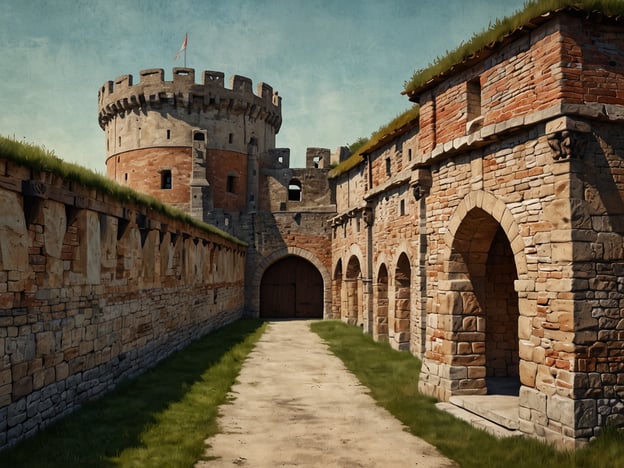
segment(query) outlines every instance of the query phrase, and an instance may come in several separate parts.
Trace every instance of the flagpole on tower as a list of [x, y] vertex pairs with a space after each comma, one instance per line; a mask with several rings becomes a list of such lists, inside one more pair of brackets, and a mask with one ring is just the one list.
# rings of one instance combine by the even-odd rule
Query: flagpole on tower
[[186, 52], [188, 41], [188, 33], [186, 33], [185, 38], [180, 48], [174, 57], [174, 61], [177, 60], [178, 56], [183, 52], [184, 52], [184, 67], [186, 68], [187, 65], [186, 60]]

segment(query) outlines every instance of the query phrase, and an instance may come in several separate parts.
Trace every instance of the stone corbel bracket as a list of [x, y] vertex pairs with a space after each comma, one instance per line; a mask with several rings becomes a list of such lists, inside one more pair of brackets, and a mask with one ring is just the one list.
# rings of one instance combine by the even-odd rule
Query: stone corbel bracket
[[365, 224], [369, 227], [373, 225], [374, 221], [374, 211], [371, 205], [367, 204], [363, 209], [362, 212], [362, 216]]
[[415, 199], [418, 200], [429, 194], [430, 189], [432, 184], [432, 180], [430, 168], [426, 167], [422, 167], [420, 168], [416, 168], [412, 173], [409, 184], [412, 191]]
[[546, 124], [545, 132], [547, 136], [547, 140], [550, 147], [553, 152], [553, 160], [556, 162], [563, 162], [572, 159], [581, 159], [585, 151], [588, 140], [588, 135], [591, 131], [591, 127], [588, 123], [565, 116], [551, 121]]

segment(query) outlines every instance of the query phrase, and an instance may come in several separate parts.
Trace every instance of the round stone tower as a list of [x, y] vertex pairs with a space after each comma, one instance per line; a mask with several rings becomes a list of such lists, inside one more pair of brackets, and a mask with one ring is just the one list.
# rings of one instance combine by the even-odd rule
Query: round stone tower
[[265, 83], [258, 84], [257, 95], [253, 95], [251, 79], [236, 75], [231, 78], [230, 89], [224, 87], [224, 73], [205, 70], [202, 83], [195, 83], [195, 70], [190, 68], [173, 68], [173, 81], [164, 81], [164, 69], [152, 69], [140, 71], [140, 82], [134, 85], [132, 75], [125, 75], [114, 81], [107, 82], [99, 91], [99, 124], [106, 134], [106, 168], [109, 177], [136, 190], [150, 195], [191, 214], [199, 219], [228, 227], [228, 214], [255, 210], [258, 196], [258, 156], [275, 147], [275, 137], [281, 125], [281, 98]]

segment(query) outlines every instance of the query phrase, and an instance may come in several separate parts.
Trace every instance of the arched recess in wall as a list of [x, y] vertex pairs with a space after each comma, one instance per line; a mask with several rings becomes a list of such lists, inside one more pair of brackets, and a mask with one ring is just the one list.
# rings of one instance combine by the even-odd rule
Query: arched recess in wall
[[412, 279], [411, 270], [411, 265], [409, 259], [404, 252], [399, 257], [395, 271], [395, 289], [394, 318], [393, 322], [394, 340], [395, 345], [400, 349], [408, 350], [410, 341], [411, 311], [411, 283]]
[[321, 275], [323, 286], [322, 285], [323, 299], [323, 312], [322, 317], [327, 319], [331, 311], [331, 277], [325, 265], [311, 252], [298, 247], [287, 247], [276, 251], [260, 260], [252, 274], [252, 279], [249, 288], [247, 289], [248, 299], [247, 303], [251, 313], [255, 316], [260, 316], [260, 292], [262, 279], [266, 270], [272, 265], [278, 261], [290, 255], [303, 258], [315, 267]]
[[260, 286], [260, 317], [267, 318], [322, 318], [324, 305], [323, 296], [323, 280], [321, 275], [314, 265], [304, 258], [293, 255], [288, 255], [269, 266], [263, 274]]
[[350, 324], [357, 325], [363, 324], [363, 295], [362, 272], [360, 262], [356, 255], [352, 255], [349, 259], [347, 264], [345, 276], [346, 304], [346, 310], [343, 311], [341, 318]]
[[382, 341], [388, 341], [388, 307], [389, 303], [388, 294], [388, 271], [386, 265], [382, 263], [379, 268], [377, 275], [377, 279], [374, 290], [374, 299], [375, 303], [374, 310], [374, 325], [373, 334], [375, 340]]
[[452, 347], [458, 353], [451, 357], [451, 365], [467, 365], [473, 368], [468, 374], [473, 376], [473, 382], [462, 384], [467, 388], [472, 388], [476, 392], [500, 393], [500, 389], [507, 393], [516, 393], [519, 389], [519, 347], [518, 324], [519, 315], [518, 296], [513, 283], [527, 272], [524, 251], [524, 243], [514, 218], [503, 202], [486, 192], [481, 192], [466, 197], [450, 221], [446, 239], [450, 248], [445, 251], [445, 274], [448, 279], [449, 291], [440, 292], [461, 305], [462, 320], [455, 322], [456, 329], [450, 330], [453, 335], [462, 334], [462, 346]]
[[340, 319], [341, 315], [342, 303], [342, 296], [343, 274], [343, 268], [342, 259], [339, 259], [334, 270], [334, 274], [332, 280], [332, 302], [331, 307], [332, 311], [331, 318], [334, 319]]

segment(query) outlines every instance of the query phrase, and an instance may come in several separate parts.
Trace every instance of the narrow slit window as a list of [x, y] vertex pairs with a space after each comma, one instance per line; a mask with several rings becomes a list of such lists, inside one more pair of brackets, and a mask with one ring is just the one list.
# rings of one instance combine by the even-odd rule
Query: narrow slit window
[[233, 175], [229, 175], [227, 176], [226, 185], [226, 191], [229, 193], [235, 193], [235, 176]]
[[233, 133], [230, 133], [229, 136], [229, 143], [232, 144], [233, 142]]
[[168, 129], [167, 128], [166, 135], [167, 140], [170, 140], [171, 138], [171, 131], [172, 130]]
[[161, 173], [161, 189], [171, 189], [172, 187], [172, 175], [171, 170], [162, 170]]
[[482, 112], [481, 104], [481, 85], [480, 80], [478, 77], [467, 82], [467, 120], [471, 121], [480, 116]]
[[391, 176], [391, 162], [390, 158], [386, 158], [385, 160], [385, 164], [386, 176]]

